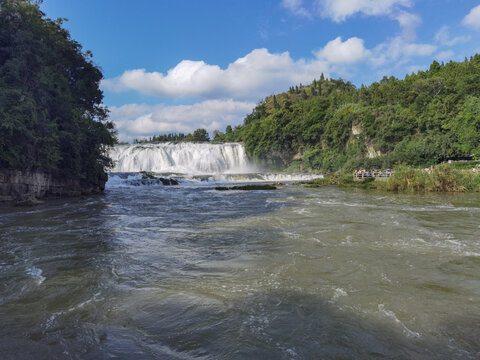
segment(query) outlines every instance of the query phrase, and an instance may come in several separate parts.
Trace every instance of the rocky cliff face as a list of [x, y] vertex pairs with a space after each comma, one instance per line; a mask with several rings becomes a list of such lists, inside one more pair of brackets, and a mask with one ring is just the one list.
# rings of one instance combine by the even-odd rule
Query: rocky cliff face
[[53, 175], [40, 171], [0, 170], [0, 202], [37, 200], [48, 197], [68, 197], [101, 193], [104, 190], [107, 177], [89, 180], [89, 181], [71, 178], [55, 177]]

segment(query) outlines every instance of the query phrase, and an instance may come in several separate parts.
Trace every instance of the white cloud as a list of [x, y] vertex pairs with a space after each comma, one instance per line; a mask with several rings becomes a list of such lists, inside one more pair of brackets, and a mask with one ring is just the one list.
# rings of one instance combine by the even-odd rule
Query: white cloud
[[307, 10], [303, 7], [303, 1], [301, 0], [282, 0], [281, 5], [283, 7], [287, 9], [293, 14], [297, 16], [306, 18], [311, 19], [313, 18], [312, 14]]
[[369, 51], [365, 49], [363, 40], [354, 36], [343, 43], [341, 37], [337, 37], [337, 38], [327, 43], [327, 45], [317, 53], [317, 58], [321, 59], [323, 58], [330, 63], [351, 63], [356, 62], [364, 58], [369, 55]]
[[397, 20], [402, 29], [402, 37], [406, 39], [411, 41], [415, 40], [416, 36], [416, 28], [423, 22], [419, 15], [408, 12], [402, 10], [396, 13], [391, 16], [396, 20]]
[[191, 132], [200, 127], [204, 128], [211, 132], [216, 129], [223, 130], [228, 124], [233, 125], [242, 123], [244, 117], [251, 112], [256, 103], [234, 101], [235, 100], [209, 100], [191, 105], [166, 106], [162, 105], [155, 106], [151, 106], [132, 104], [124, 105], [120, 107], [111, 107], [110, 119], [115, 123], [118, 130], [121, 141], [131, 141], [133, 138], [168, 132], [182, 132], [186, 133]]
[[404, 11], [400, 11], [399, 13], [394, 16], [394, 17], [399, 23], [401, 27], [408, 28], [412, 28], [416, 27], [420, 25], [422, 21], [419, 15], [411, 13]]
[[234, 98], [256, 100], [277, 91], [282, 91], [292, 85], [302, 82], [309, 82], [319, 77], [322, 72], [327, 74], [329, 70], [329, 64], [326, 60], [317, 58], [307, 60], [303, 59], [293, 60], [288, 52], [277, 54], [270, 54], [267, 49], [257, 49], [230, 64], [225, 70], [216, 65], [210, 65], [202, 61], [183, 60], [176, 66], [165, 74], [157, 72], [148, 72], [143, 69], [125, 71], [120, 77], [106, 80], [101, 85], [107, 90], [116, 91], [133, 90], [146, 94], [157, 96], [174, 97]]
[[439, 61], [448, 61], [453, 59], [455, 55], [455, 53], [451, 50], [446, 50], [448, 51], [438, 52], [440, 53], [436, 54], [435, 59]]
[[314, 6], [320, 16], [331, 19], [335, 22], [339, 23], [344, 21], [348, 18], [358, 14], [362, 14], [366, 16], [387, 16], [391, 19], [397, 21], [402, 30], [401, 36], [410, 42], [414, 41], [416, 37], [416, 29], [422, 22], [421, 16], [404, 10], [413, 6], [413, 0], [315, 0]]
[[[323, 73], [328, 77], [333, 71], [338, 75], [350, 74], [354, 69], [353, 64], [363, 62], [369, 67], [377, 70], [381, 67], [388, 71], [391, 66], [398, 67], [418, 57], [431, 56], [437, 51], [437, 45], [410, 41], [400, 34], [371, 49], [367, 49], [364, 44], [364, 40], [356, 37], [348, 38], [344, 42], [340, 36], [329, 42], [309, 59], [294, 60], [288, 52], [273, 54], [266, 49], [256, 49], [245, 56], [236, 60], [225, 69], [199, 61], [184, 60], [165, 73], [155, 72], [148, 72], [144, 69], [128, 70], [118, 77], [104, 81], [102, 85], [105, 90], [115, 91], [134, 90], [144, 94], [163, 97], [218, 99], [234, 99], [238, 101], [256, 101], [273, 93], [285, 91], [289, 86], [301, 83], [309, 83]], [[143, 123], [147, 124], [149, 120], [145, 118]], [[405, 21], [410, 24], [416, 21]]]
[[372, 51], [372, 55], [371, 59], [373, 64], [377, 66], [383, 65], [387, 63], [392, 63], [401, 61], [406, 62], [412, 58], [426, 56], [430, 56], [437, 50], [437, 46], [430, 44], [426, 44], [410, 42], [406, 40], [401, 36], [397, 36], [388, 41], [377, 46]]
[[477, 7], [472, 8], [470, 12], [463, 18], [462, 23], [464, 25], [470, 27], [474, 29], [480, 29], [480, 5], [476, 6]]
[[413, 2], [410, 0], [316, 0], [315, 4], [319, 11], [321, 16], [329, 18], [336, 22], [341, 22], [358, 13], [361, 13], [365, 15], [388, 15], [400, 7], [411, 7]]
[[457, 45], [455, 44], [467, 42], [470, 38], [467, 36], [463, 36], [453, 37], [453, 39], [450, 35], [448, 26], [444, 26], [436, 33], [435, 37], [435, 41], [441, 45], [450, 46]]

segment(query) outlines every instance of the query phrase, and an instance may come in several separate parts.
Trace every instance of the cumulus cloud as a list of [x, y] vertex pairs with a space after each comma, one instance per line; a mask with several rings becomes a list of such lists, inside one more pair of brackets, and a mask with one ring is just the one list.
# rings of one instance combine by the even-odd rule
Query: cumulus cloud
[[320, 16], [325, 18], [329, 18], [335, 22], [340, 23], [357, 14], [361, 14], [367, 16], [386, 16], [393, 20], [397, 21], [402, 30], [402, 37], [410, 41], [414, 41], [416, 37], [416, 28], [420, 25], [422, 21], [421, 17], [417, 14], [412, 13], [404, 10], [413, 6], [413, 0], [323, 0], [315, 0], [313, 4], [316, 13]]
[[384, 43], [381, 44], [375, 47], [372, 51], [371, 61], [376, 66], [380, 66], [389, 63], [401, 61], [405, 62], [412, 58], [426, 56], [430, 56], [437, 50], [437, 46], [431, 44], [410, 42], [401, 36], [397, 36]]
[[144, 69], [128, 70], [117, 78], [105, 80], [102, 85], [104, 89], [114, 91], [134, 90], [149, 95], [168, 97], [234, 98], [255, 100], [277, 91], [282, 91], [293, 84], [310, 81], [314, 78], [318, 78], [322, 72], [327, 74], [330, 66], [326, 60], [317, 58], [307, 60], [303, 59], [293, 60], [288, 52], [277, 54], [272, 54], [266, 49], [256, 49], [244, 57], [238, 59], [225, 69], [199, 61], [184, 60], [165, 74], [157, 72], [148, 72]]
[[120, 141], [130, 141], [134, 138], [138, 138], [143, 136], [168, 132], [180, 132], [189, 133], [200, 127], [204, 128], [211, 132], [218, 129], [222, 130], [229, 124], [234, 125], [242, 123], [244, 117], [251, 112], [256, 103], [235, 101], [230, 99], [228, 100], [209, 100], [191, 105], [166, 106], [162, 105], [152, 106], [133, 104], [124, 105], [120, 107], [110, 107], [110, 118], [116, 125], [119, 132]]
[[330, 63], [350, 63], [359, 61], [368, 56], [370, 52], [364, 47], [364, 43], [363, 39], [353, 37], [343, 42], [342, 41], [341, 37], [337, 37], [337, 38], [327, 43], [327, 45], [317, 53], [317, 58], [324, 59]]
[[462, 23], [464, 25], [470, 27], [474, 29], [480, 29], [480, 5], [477, 6], [473, 8], [472, 8], [470, 12], [463, 18]]
[[448, 61], [453, 59], [455, 55], [455, 54], [452, 50], [448, 50], [446, 51], [442, 51], [435, 55], [435, 59], [439, 61]]
[[423, 22], [419, 15], [404, 11], [399, 11], [396, 13], [391, 15], [393, 19], [397, 20], [402, 30], [402, 37], [407, 40], [411, 41], [415, 40], [416, 36], [416, 28]]
[[293, 14], [297, 16], [306, 18], [311, 19], [313, 18], [312, 14], [304, 7], [303, 6], [303, 1], [301, 0], [282, 0], [281, 5], [283, 7], [290, 11]]
[[435, 37], [435, 41], [441, 45], [450, 46], [457, 45], [455, 44], [467, 42], [470, 38], [467, 36], [450, 37], [449, 28], [448, 26], [444, 26], [436, 33]]
[[105, 80], [102, 85], [105, 90], [116, 91], [133, 90], [145, 94], [162, 97], [218, 99], [235, 99], [241, 101], [256, 101], [275, 92], [282, 92], [293, 84], [308, 83], [323, 73], [328, 77], [332, 73], [345, 74], [351, 71], [356, 63], [364, 62], [375, 68], [401, 62], [405, 63], [416, 57], [430, 56], [438, 49], [435, 44], [417, 43], [399, 35], [371, 49], [366, 49], [363, 39], [353, 37], [343, 41], [340, 36], [329, 42], [309, 59], [294, 60], [288, 52], [273, 54], [266, 49], [256, 49], [245, 56], [236, 60], [224, 69], [217, 65], [208, 64], [203, 61], [184, 60], [165, 73], [147, 71], [143, 69], [128, 70], [116, 78]]
[[400, 7], [408, 7], [412, 6], [412, 0], [381, 0], [383, 1], [375, 0], [316, 0], [315, 5], [320, 13], [321, 16], [329, 18], [336, 22], [341, 22], [346, 20], [347, 18], [359, 13], [366, 15], [387, 15], [392, 13], [392, 12]]

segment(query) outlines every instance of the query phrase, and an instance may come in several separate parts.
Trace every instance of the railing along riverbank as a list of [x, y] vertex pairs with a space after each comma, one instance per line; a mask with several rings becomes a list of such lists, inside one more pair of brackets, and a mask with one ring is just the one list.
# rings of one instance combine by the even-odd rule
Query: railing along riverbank
[[358, 170], [354, 172], [354, 179], [358, 181], [360, 181], [369, 178], [382, 179], [387, 178], [393, 175], [394, 174], [394, 170], [390, 169], [386, 169], [384, 170]]

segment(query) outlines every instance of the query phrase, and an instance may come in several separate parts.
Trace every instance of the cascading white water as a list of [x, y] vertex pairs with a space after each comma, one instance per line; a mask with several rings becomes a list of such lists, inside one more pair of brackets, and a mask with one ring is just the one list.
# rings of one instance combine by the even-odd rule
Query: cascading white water
[[122, 145], [116, 146], [111, 149], [109, 154], [115, 163], [115, 166], [112, 172], [131, 172], [148, 171], [160, 173], [201, 174], [249, 173], [255, 171], [255, 168], [249, 161], [242, 143], [199, 143], [185, 142], [183, 143], [167, 143]]

